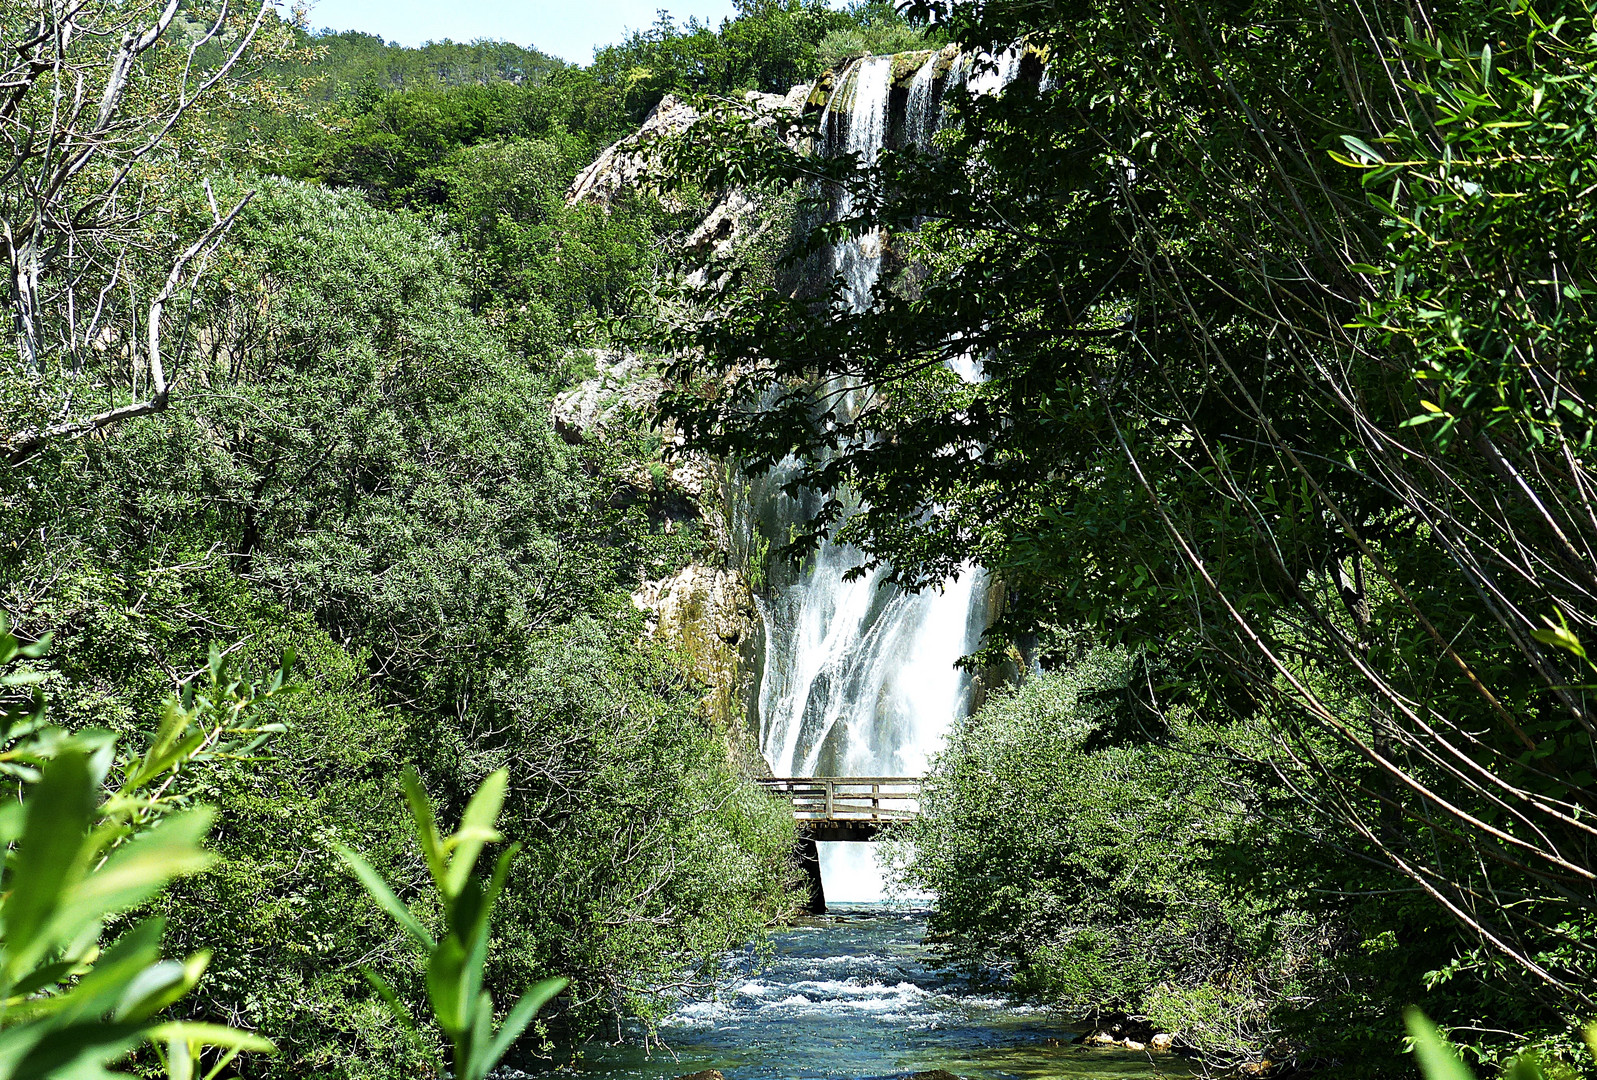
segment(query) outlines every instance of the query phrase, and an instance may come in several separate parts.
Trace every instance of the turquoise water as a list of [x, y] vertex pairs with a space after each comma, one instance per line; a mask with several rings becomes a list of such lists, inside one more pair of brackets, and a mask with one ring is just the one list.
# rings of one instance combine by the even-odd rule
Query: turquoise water
[[728, 1080], [887, 1079], [936, 1068], [979, 1080], [1015, 1080], [1186, 1077], [1192, 1074], [1178, 1057], [1078, 1045], [1082, 1030], [1062, 1025], [1044, 1010], [1015, 1003], [929, 965], [930, 953], [921, 943], [926, 912], [887, 904], [836, 904], [829, 915], [806, 920], [776, 935], [774, 956], [749, 950], [726, 961], [720, 991], [714, 999], [686, 1003], [660, 1026], [665, 1049], [590, 1044], [583, 1049], [576, 1071], [585, 1077], [625, 1080], [664, 1080], [708, 1069], [720, 1070]]

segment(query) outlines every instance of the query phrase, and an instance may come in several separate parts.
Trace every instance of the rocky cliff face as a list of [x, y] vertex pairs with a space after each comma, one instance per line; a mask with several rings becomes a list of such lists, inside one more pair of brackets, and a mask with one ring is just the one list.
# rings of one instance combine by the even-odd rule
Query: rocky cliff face
[[[568, 190], [567, 203], [590, 202], [608, 206], [622, 191], [648, 184], [659, 172], [664, 141], [688, 130], [701, 117], [699, 111], [676, 96], [667, 94], [648, 115], [639, 131], [618, 141], [600, 154], [598, 158], [578, 175]], [[793, 87], [787, 95], [767, 94], [751, 91], [744, 95], [744, 101], [756, 116], [756, 122], [774, 117], [779, 111], [804, 109], [812, 90], [808, 84]]]
[[[706, 532], [711, 552], [665, 578], [641, 581], [631, 599], [646, 616], [646, 632], [658, 642], [681, 653], [705, 685], [704, 710], [724, 728], [733, 755], [758, 767], [759, 756], [747, 734], [755, 709], [763, 629], [746, 569], [739, 554], [748, 545], [736, 542], [728, 512], [725, 467], [701, 455], [677, 453], [633, 466], [621, 479], [657, 503], [666, 531], [692, 523]], [[586, 441], [646, 423], [665, 385], [652, 361], [628, 353], [594, 352], [595, 377], [556, 397], [551, 411], [556, 430], [571, 443]], [[628, 189], [649, 187], [658, 177], [664, 140], [687, 131], [701, 114], [681, 99], [668, 95], [650, 114], [639, 131], [610, 146], [574, 180], [566, 195], [568, 203], [589, 202], [606, 207]], [[726, 257], [769, 225], [756, 203], [742, 190], [723, 191], [685, 242], [688, 248]], [[760, 123], [785, 111], [804, 110], [813, 87], [803, 84], [786, 95], [748, 93], [743, 99]], [[668, 449], [679, 441], [673, 431], [658, 431]]]
[[702, 704], [707, 714], [720, 723], [737, 758], [754, 764], [759, 758], [750, 741], [747, 721], [755, 674], [748, 661], [763, 630], [747, 576], [735, 568], [692, 563], [668, 578], [643, 582], [631, 598], [634, 605], [646, 613], [647, 633], [655, 640], [684, 655], [708, 688]]
[[[702, 708], [725, 731], [733, 756], [749, 762], [759, 758], [748, 746], [747, 723], [753, 703], [753, 675], [762, 627], [748, 578], [738, 566], [726, 505], [725, 468], [702, 454], [662, 454], [656, 460], [631, 463], [619, 477], [641, 499], [647, 499], [666, 533], [691, 526], [703, 529], [709, 541], [706, 555], [664, 578], [640, 581], [631, 600], [645, 614], [647, 635], [681, 654], [706, 688]], [[596, 375], [555, 398], [551, 412], [556, 432], [572, 444], [594, 441], [645, 425], [665, 384], [652, 361], [629, 353], [596, 350], [592, 355]], [[657, 431], [666, 450], [678, 442], [673, 431]]]

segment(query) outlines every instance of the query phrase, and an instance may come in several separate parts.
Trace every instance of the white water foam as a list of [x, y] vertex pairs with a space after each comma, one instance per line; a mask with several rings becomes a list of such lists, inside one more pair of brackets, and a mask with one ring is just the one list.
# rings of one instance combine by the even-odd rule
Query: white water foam
[[905, 125], [907, 141], [920, 150], [930, 150], [937, 125], [937, 118], [932, 114], [931, 104], [936, 75], [936, 66], [941, 52], [935, 50], [916, 72], [911, 84], [906, 105]]

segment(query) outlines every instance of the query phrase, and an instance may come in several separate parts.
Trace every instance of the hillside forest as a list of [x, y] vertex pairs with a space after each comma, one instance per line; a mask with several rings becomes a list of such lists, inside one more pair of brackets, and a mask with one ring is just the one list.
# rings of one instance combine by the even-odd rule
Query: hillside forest
[[[980, 565], [995, 597], [980, 649], [962, 662], [983, 692], [932, 764], [920, 813], [892, 845], [898, 881], [934, 895], [927, 939], [942, 963], [1074, 1022], [1168, 1033], [1199, 1071], [1241, 1075], [1413, 1076], [1403, 1010], [1419, 1005], [1482, 1076], [1591, 1076], [1582, 1033], [1597, 1016], [1597, 501], [1592, 467], [1597, 207], [1597, 7], [1592, 0], [859, 0], [746, 0], [719, 26], [661, 18], [577, 66], [504, 41], [398, 46], [366, 33], [314, 30], [301, 12], [207, 0], [0, 1], [0, 237], [10, 331], [0, 341], [0, 839], [0, 1077], [484, 1077], [501, 1058], [557, 1069], [594, 1038], [641, 1037], [684, 998], [713, 993], [719, 960], [795, 916], [802, 902], [791, 813], [762, 793], [746, 715], [715, 683], [720, 645], [661, 633], [639, 590], [694, 566], [736, 571], [759, 592], [828, 542], [851, 544], [897, 590], [932, 590]], [[890, 132], [879, 155], [820, 152], [863, 56], [892, 56], [889, 116], [939, 94], [935, 134]], [[739, 483], [778, 470], [811, 512], [786, 535], [736, 534]], [[577, 175], [669, 108], [691, 121], [634, 148], [625, 182], [576, 198]], [[624, 369], [650, 389], [586, 426], [561, 420], [560, 397]], [[835, 251], [869, 240], [882, 254], [866, 303], [848, 302]], [[1002, 88], [978, 94], [955, 78], [1004, 69]]]

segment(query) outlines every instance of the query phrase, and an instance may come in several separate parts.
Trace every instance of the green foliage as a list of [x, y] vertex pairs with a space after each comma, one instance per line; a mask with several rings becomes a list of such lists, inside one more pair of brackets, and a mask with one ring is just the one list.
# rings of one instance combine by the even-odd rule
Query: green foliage
[[[1475, 1074], [1467, 1067], [1444, 1035], [1418, 1008], [1405, 1009], [1404, 1019], [1410, 1042], [1422, 1076], [1427, 1080], [1475, 1080]], [[1509, 1060], [1501, 1073], [1505, 1080], [1570, 1080], [1579, 1075], [1578, 1066], [1558, 1057], [1526, 1052]], [[1593, 1057], [1597, 1057], [1597, 1029], [1588, 1026], [1585, 1033], [1586, 1047]]]
[[792, 818], [731, 767], [722, 733], [699, 711], [695, 690], [666, 658], [617, 645], [616, 622], [584, 618], [538, 640], [521, 665], [502, 671], [492, 688], [493, 711], [485, 710], [454, 771], [439, 780], [463, 792], [493, 769], [509, 766], [518, 780], [506, 805], [505, 827], [525, 845], [505, 899], [504, 946], [497, 961], [503, 984], [524, 985], [553, 970], [573, 977], [572, 1020], [591, 1025], [621, 1012], [657, 1017], [671, 999], [657, 996], [650, 987], [677, 984], [709, 988], [719, 954], [757, 937], [768, 922], [790, 913], [797, 894], [789, 861], [793, 840]]
[[893, 5], [877, 0], [873, 2], [856, 3], [848, 9], [853, 24], [832, 29], [817, 43], [817, 59], [821, 70], [840, 71], [848, 60], [863, 55], [884, 55], [938, 47], [947, 43], [946, 36], [923, 23], [912, 23]]
[[[115, 739], [109, 732], [88, 730], [70, 734], [47, 723], [43, 696], [35, 691], [30, 708], [7, 699], [3, 704], [3, 770], [19, 784], [19, 797], [0, 816], [0, 835], [7, 846], [0, 948], [0, 1075], [18, 1080], [113, 1076], [106, 1067], [146, 1043], [154, 1045], [171, 1080], [191, 1080], [205, 1053], [214, 1056], [205, 1077], [215, 1077], [242, 1051], [272, 1052], [272, 1042], [226, 1025], [175, 1021], [159, 1015], [194, 991], [210, 961], [209, 951], [197, 951], [182, 962], [161, 959], [164, 921], [145, 917], [102, 946], [107, 922], [143, 905], [175, 879], [203, 871], [213, 860], [200, 846], [214, 819], [208, 807], [188, 805], [193, 766], [214, 757], [248, 757], [275, 728], [253, 723], [260, 705], [285, 691], [292, 653], [264, 685], [243, 678], [213, 647], [203, 688], [192, 682], [165, 705], [163, 719], [144, 754], [123, 761], [114, 780]], [[44, 656], [47, 638], [23, 647], [0, 614], [0, 694], [42, 681], [40, 672], [19, 666]]]
[[500, 82], [421, 86], [375, 93], [336, 103], [317, 124], [301, 128], [287, 172], [333, 185], [359, 187], [380, 205], [434, 205], [442, 201], [444, 189], [434, 168], [457, 149], [499, 140], [531, 138], [555, 140], [574, 173], [605, 142], [619, 134], [619, 118], [606, 103], [607, 93], [585, 75], [565, 75], [553, 81], [524, 84]]
[[427, 174], [442, 191], [449, 226], [461, 245], [469, 276], [472, 307], [519, 349], [534, 356], [578, 343], [603, 344], [611, 325], [637, 313], [639, 287], [657, 271], [659, 236], [681, 224], [685, 213], [667, 214], [657, 200], [637, 193], [614, 206], [566, 205], [564, 195], [573, 177], [590, 154], [580, 140], [571, 137], [483, 143], [460, 150]]
[[[358, 845], [386, 875], [406, 878], [419, 872], [412, 831], [399, 799], [398, 764], [419, 754], [427, 734], [375, 698], [365, 657], [344, 650], [302, 614], [290, 615], [272, 607], [218, 609], [196, 590], [186, 597], [210, 618], [239, 618], [238, 631], [255, 641], [248, 651], [269, 651], [277, 639], [295, 641], [301, 691], [275, 704], [271, 715], [288, 729], [275, 738], [268, 763], [226, 760], [213, 763], [203, 775], [205, 798], [214, 806], [220, 824], [209, 846], [217, 861], [205, 874], [182, 881], [157, 902], [153, 911], [165, 919], [174, 948], [212, 950], [209, 974], [184, 1011], [194, 1019], [228, 1018], [271, 1036], [281, 1051], [266, 1073], [299, 1077], [417, 1076], [426, 1072], [437, 1055], [436, 1030], [417, 1036], [401, 1025], [362, 975], [361, 964], [371, 964], [410, 1001], [425, 1002], [422, 967], [336, 856], [336, 844]], [[157, 655], [174, 655], [183, 648], [181, 639], [164, 642]], [[94, 678], [92, 670], [73, 672], [76, 678]]]
[[[508, 782], [508, 771], [492, 772], [465, 807], [459, 829], [447, 838], [440, 835], [434, 810], [414, 770], [407, 769], [403, 777], [407, 798], [442, 913], [445, 934], [436, 940], [369, 862], [352, 850], [340, 847], [339, 853], [380, 907], [394, 918], [427, 955], [426, 983], [433, 1016], [454, 1050], [449, 1065], [453, 1075], [470, 1080], [485, 1080], [544, 1004], [568, 984], [565, 978], [547, 979], [523, 993], [495, 1031], [492, 995], [483, 987], [493, 906], [502, 894], [518, 846], [513, 845], [500, 855], [487, 886], [475, 874], [484, 846], [504, 839], [495, 828]], [[408, 1026], [414, 1026], [393, 988], [376, 975], [369, 975], [379, 992]]]
[[1331, 155], [1361, 173], [1361, 181], [1389, 231], [1377, 265], [1358, 268], [1375, 283], [1377, 294], [1368, 303], [1364, 322], [1395, 354], [1410, 359], [1423, 396], [1410, 424], [1436, 424], [1435, 437], [1447, 441], [1461, 421], [1482, 432], [1507, 423], [1536, 443], [1561, 437], [1585, 451], [1591, 444], [1594, 422], [1584, 388], [1592, 374], [1597, 336], [1597, 271], [1589, 243], [1597, 212], [1590, 197], [1597, 167], [1591, 134], [1597, 122], [1597, 42], [1588, 31], [1597, 9], [1585, 2], [1543, 4], [1513, 3], [1494, 7], [1488, 35], [1409, 33], [1391, 46], [1418, 62], [1422, 74], [1409, 82], [1415, 104], [1433, 118], [1434, 127], [1395, 126], [1370, 144], [1348, 135], [1344, 152]]
[[1070, 667], [1043, 674], [995, 697], [957, 730], [927, 779], [922, 815], [909, 829], [908, 880], [937, 894], [929, 936], [949, 961], [1005, 978], [1016, 990], [1054, 1004], [1076, 1020], [1132, 1019], [1169, 1032], [1215, 1067], [1281, 1062], [1304, 1051], [1304, 1031], [1291, 1029], [1294, 1003], [1330, 990], [1336, 931], [1278, 885], [1279, 861], [1289, 841], [1278, 829], [1261, 828], [1257, 812], [1266, 795], [1254, 773], [1228, 760], [1239, 739], [1155, 716], [1133, 693], [1150, 672], [1123, 652], [1095, 651]]
[[[549, 396], [567, 375], [564, 356], [513, 353], [496, 327], [473, 311], [473, 280], [452, 243], [417, 217], [373, 208], [360, 194], [266, 180], [191, 316], [192, 393], [161, 414], [99, 440], [59, 446], [0, 477], [0, 589], [35, 636], [52, 631], [65, 649], [45, 678], [67, 726], [137, 730], [140, 703], [201, 663], [212, 635], [242, 642], [240, 655], [258, 659], [291, 640], [299, 646], [305, 691], [267, 706], [282, 732], [270, 764], [220, 754], [203, 763], [203, 796], [219, 810], [214, 866], [152, 902], [184, 949], [212, 948], [211, 977], [179, 1005], [188, 1022], [234, 1021], [271, 1034], [281, 1053], [259, 1069], [276, 1076], [394, 1077], [426, 1072], [441, 1034], [429, 1024], [408, 1032], [360, 972], [369, 965], [416, 1017], [429, 1006], [425, 966], [342, 868], [336, 846], [358, 848], [438, 938], [444, 911], [418, 889], [425, 875], [396, 802], [400, 762], [413, 761], [446, 817], [458, 813], [486, 776], [508, 765], [519, 779], [504, 805], [505, 826], [526, 844], [499, 897], [484, 988], [502, 999], [554, 969], [573, 978], [571, 1001], [546, 1022], [574, 1038], [620, 1010], [657, 1011], [661, 992], [789, 909], [787, 856], [792, 827], [729, 766], [723, 735], [699, 713], [696, 688], [669, 659], [641, 643], [642, 622], [627, 596], [641, 576], [666, 576], [702, 543], [690, 521], [667, 536], [647, 499], [619, 480], [629, 447], [564, 445], [550, 428]], [[530, 209], [555, 188], [556, 162], [530, 143], [528, 190], [509, 182], [494, 190]], [[632, 859], [617, 859], [617, 839], [631, 830]]]
[[745, 0], [735, 17], [724, 21], [718, 30], [693, 18], [680, 28], [665, 11], [651, 28], [635, 32], [624, 42], [597, 50], [591, 70], [597, 79], [621, 93], [628, 115], [638, 122], [666, 95], [727, 94], [748, 90], [784, 94], [797, 84], [813, 79], [840, 57], [856, 50], [890, 51], [904, 44], [917, 48], [930, 38], [924, 26], [912, 26], [887, 3], [861, 3], [839, 12], [820, 0]]

